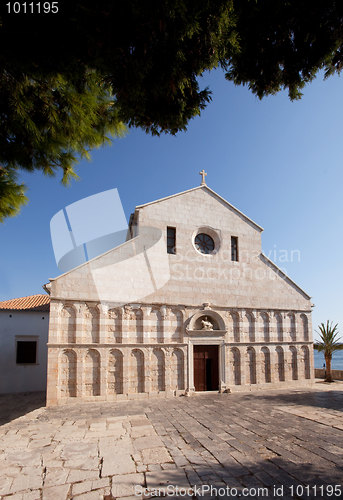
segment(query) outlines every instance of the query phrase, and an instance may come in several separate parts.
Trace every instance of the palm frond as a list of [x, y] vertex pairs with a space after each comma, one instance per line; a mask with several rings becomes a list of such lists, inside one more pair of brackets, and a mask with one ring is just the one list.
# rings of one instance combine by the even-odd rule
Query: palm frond
[[314, 343], [314, 347], [317, 351], [322, 352], [327, 355], [332, 355], [333, 352], [343, 350], [343, 344], [338, 341], [342, 338], [338, 337], [339, 333], [337, 327], [338, 329], [338, 324], [333, 326], [328, 319], [326, 325], [322, 323], [318, 326], [319, 332], [315, 330], [318, 335], [319, 335], [320, 339], [318, 342]]

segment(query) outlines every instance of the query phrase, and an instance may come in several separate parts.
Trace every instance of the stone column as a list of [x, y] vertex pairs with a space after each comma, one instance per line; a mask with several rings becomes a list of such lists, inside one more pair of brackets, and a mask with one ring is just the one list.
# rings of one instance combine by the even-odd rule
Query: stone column
[[187, 346], [180, 348], [183, 354], [183, 364], [182, 368], [183, 372], [183, 389], [186, 396], [187, 394], [187, 378], [188, 368], [187, 357], [188, 347]]
[[84, 315], [86, 311], [87, 307], [85, 303], [76, 303], [75, 306], [76, 312], [76, 316], [75, 320], [76, 322], [75, 329], [76, 343], [79, 344], [83, 343], [85, 341], [84, 336]]
[[108, 310], [108, 306], [99, 303], [97, 307], [99, 311], [99, 335], [98, 333], [99, 344], [103, 344], [107, 343], [108, 339], [108, 323], [107, 318]]
[[295, 321], [296, 339], [298, 341], [303, 341], [305, 340], [304, 335], [304, 331], [302, 319], [300, 314], [295, 314]]
[[227, 342], [232, 343], [234, 342], [233, 322], [233, 317], [232, 319], [231, 311], [227, 311], [226, 313], [227, 323], [227, 330], [225, 338]]
[[274, 311], [270, 311], [269, 314], [269, 334], [270, 342], [277, 342], [277, 327], [275, 313]]
[[240, 332], [240, 342], [249, 342], [249, 321], [247, 315], [248, 311], [242, 310], [239, 311]]
[[283, 341], [288, 342], [288, 343], [291, 342], [290, 332], [289, 325], [289, 318], [287, 314], [287, 312], [283, 312], [282, 315], [283, 336]]
[[283, 341], [285, 337], [284, 328], [284, 322], [283, 313], [279, 311], [274, 311], [273, 316], [273, 320], [275, 331], [275, 342], [279, 343]]
[[297, 319], [299, 314], [293, 313], [294, 320], [293, 324], [294, 336], [294, 340], [297, 341], [299, 340], [299, 331]]
[[75, 349], [77, 357], [76, 376], [76, 394], [78, 398], [82, 398], [84, 395], [84, 381], [85, 361], [85, 357], [87, 352], [87, 348], [78, 348], [76, 349]]
[[254, 311], [255, 319], [255, 341], [256, 343], [263, 342], [263, 320], [260, 314], [260, 311], [256, 311], [258, 310]]
[[247, 323], [247, 318], [245, 314], [245, 310], [239, 310], [239, 320], [240, 338], [240, 342], [249, 342], [248, 332]]
[[143, 374], [144, 380], [144, 392], [151, 392], [152, 388], [152, 372], [151, 368], [152, 359], [151, 361], [152, 353], [152, 348], [147, 347], [147, 348], [142, 349], [144, 356], [144, 370]]
[[105, 348], [99, 348], [100, 356], [100, 396], [104, 397], [105, 399], [107, 396], [107, 390], [108, 368], [108, 358], [109, 350]]
[[224, 344], [223, 347], [225, 358], [225, 378], [226, 386], [229, 387], [235, 385], [234, 382], [233, 374], [231, 374], [232, 368], [231, 363], [231, 359], [232, 353], [231, 355], [230, 347]]
[[247, 380], [249, 380], [249, 376], [248, 378], [246, 373], [247, 369], [247, 364], [246, 347], [239, 346], [238, 349], [240, 353], [240, 368], [241, 380], [241, 384], [242, 386], [247, 384]]
[[270, 381], [272, 384], [278, 381], [277, 365], [278, 361], [277, 353], [275, 349], [275, 346], [271, 346], [269, 350], [270, 350]]
[[144, 309], [143, 318], [143, 335], [144, 343], [150, 343], [151, 341], [151, 325], [150, 316], [152, 309], [151, 307], [147, 307]]
[[285, 382], [289, 382], [292, 381], [292, 353], [289, 349], [289, 345], [285, 346], [284, 347], [284, 368], [285, 378]]
[[226, 378], [226, 369], [225, 348], [225, 344], [223, 343], [219, 345], [219, 389], [220, 393], [225, 391], [227, 387]]
[[132, 311], [131, 307], [126, 305], [125, 304], [124, 309], [122, 316], [122, 341], [124, 344], [132, 342], [132, 341], [130, 334], [130, 319]]
[[160, 344], [164, 343], [164, 321], [162, 312], [160, 308], [156, 310], [156, 344]]
[[255, 350], [256, 368], [256, 385], [263, 383], [265, 383], [264, 368], [264, 355], [262, 351], [261, 353], [261, 346], [257, 346]]
[[[297, 340], [297, 331], [296, 326], [295, 315], [292, 311], [288, 311], [290, 312], [284, 314], [285, 331], [285, 335], [284, 340], [291, 343], [292, 342], [296, 340]], [[292, 316], [294, 317], [294, 321], [293, 323]], [[294, 338], [291, 337], [293, 336]]]
[[187, 355], [187, 360], [186, 364], [187, 368], [187, 387], [186, 392], [188, 393], [193, 392], [195, 391], [194, 382], [194, 354], [193, 345], [190, 341], [188, 344]]
[[170, 309], [162, 305], [161, 310], [162, 325], [163, 339], [163, 343], [167, 343], [167, 344], [171, 342], [170, 335]]
[[271, 315], [270, 311], [265, 311], [265, 322], [263, 335], [264, 337], [263, 343], [268, 344], [271, 340]]
[[131, 353], [131, 349], [129, 348], [124, 348], [122, 349], [123, 355], [123, 371], [122, 380], [123, 394], [126, 395], [129, 393], [129, 383], [131, 372], [130, 373], [131, 367], [130, 359]]
[[180, 314], [180, 333], [178, 342], [182, 343], [186, 341], [185, 338], [185, 327], [186, 313], [186, 309], [183, 307], [179, 307], [178, 310]]
[[152, 379], [151, 375], [152, 355], [153, 352], [152, 348], [144, 348], [143, 352], [144, 356], [144, 371], [143, 375], [145, 379], [144, 382], [144, 392], [148, 393], [152, 392]]
[[170, 393], [172, 389], [171, 388], [171, 354], [172, 350], [168, 347], [163, 349], [164, 355], [165, 367], [164, 365], [165, 373], [165, 389], [166, 393]]
[[296, 369], [297, 379], [295, 380], [300, 380], [301, 378], [301, 371], [300, 373], [301, 365], [301, 359], [300, 361], [301, 349], [297, 346], [293, 346], [295, 347], [296, 355]]

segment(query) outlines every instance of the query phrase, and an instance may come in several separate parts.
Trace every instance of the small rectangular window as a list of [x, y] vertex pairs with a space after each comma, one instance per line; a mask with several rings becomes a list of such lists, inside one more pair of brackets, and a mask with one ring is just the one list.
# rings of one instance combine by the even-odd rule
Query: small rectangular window
[[234, 261], [238, 261], [238, 238], [232, 236], [231, 239], [231, 260]]
[[171, 227], [167, 227], [167, 253], [172, 254], [176, 254], [176, 228]]
[[17, 340], [16, 359], [16, 364], [36, 364], [37, 350], [37, 341], [25, 341]]

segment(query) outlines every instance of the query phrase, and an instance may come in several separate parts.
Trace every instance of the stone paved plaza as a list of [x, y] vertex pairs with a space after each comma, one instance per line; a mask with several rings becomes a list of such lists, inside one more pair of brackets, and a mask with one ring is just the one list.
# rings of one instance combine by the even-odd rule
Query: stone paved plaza
[[342, 498], [343, 468], [343, 384], [317, 382], [313, 389], [275, 390], [229, 394], [207, 393], [169, 399], [150, 399], [113, 403], [107, 402], [45, 408], [45, 394], [0, 395], [0, 498], [8, 500], [62, 500], [75, 498], [81, 500], [140, 499], [167, 493], [182, 498], [194, 491], [194, 498], [271, 498]]

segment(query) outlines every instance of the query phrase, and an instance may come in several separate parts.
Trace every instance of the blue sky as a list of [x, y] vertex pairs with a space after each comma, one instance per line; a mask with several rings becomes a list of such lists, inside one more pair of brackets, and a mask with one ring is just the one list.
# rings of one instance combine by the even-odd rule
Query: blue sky
[[113, 188], [118, 189], [127, 219], [138, 205], [198, 186], [201, 180], [198, 172], [203, 169], [208, 173], [206, 180], [210, 187], [262, 227], [262, 250], [311, 296], [314, 303], [313, 318], [314, 327], [328, 319], [338, 323], [343, 335], [343, 310], [341, 305], [343, 282], [342, 250], [343, 244], [342, 218], [343, 154], [343, 104], [342, 81], [337, 75], [324, 82], [320, 77], [305, 89], [301, 101], [290, 103], [286, 91], [260, 101], [245, 87], [237, 87], [226, 81], [220, 70], [206, 74], [200, 81], [201, 88], [209, 85], [213, 93], [213, 100], [199, 117], [190, 122], [187, 132], [172, 136], [153, 137], [133, 128], [125, 138], [114, 141], [113, 146], [93, 151], [91, 162], [83, 161], [76, 168], [81, 180], [68, 189], [60, 185], [60, 177], [50, 179], [39, 173], [21, 175], [22, 179], [29, 187], [30, 202], [18, 217], [10, 219], [0, 226], [0, 301], [43, 292], [41, 286], [60, 274], [55, 262], [50, 235], [50, 218], [65, 206], [88, 196]]

